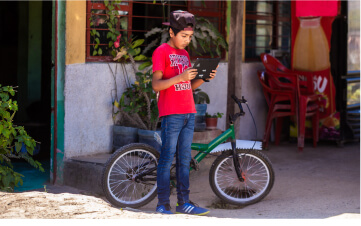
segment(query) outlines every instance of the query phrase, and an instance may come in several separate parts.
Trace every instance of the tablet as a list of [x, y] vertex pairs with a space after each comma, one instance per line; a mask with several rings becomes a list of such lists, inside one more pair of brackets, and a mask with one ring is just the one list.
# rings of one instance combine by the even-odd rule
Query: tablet
[[195, 62], [193, 67], [195, 70], [196, 68], [198, 73], [194, 79], [205, 79], [210, 78], [210, 72], [211, 74], [213, 69], [214, 71], [217, 67], [220, 61], [220, 58], [197, 58], [196, 62]]

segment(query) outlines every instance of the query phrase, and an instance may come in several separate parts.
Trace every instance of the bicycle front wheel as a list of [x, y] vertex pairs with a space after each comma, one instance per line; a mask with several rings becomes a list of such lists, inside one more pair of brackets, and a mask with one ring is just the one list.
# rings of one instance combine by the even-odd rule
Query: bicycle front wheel
[[210, 170], [210, 185], [213, 191], [219, 198], [228, 203], [241, 206], [249, 205], [258, 202], [268, 195], [272, 188], [274, 183], [274, 172], [271, 163], [265, 155], [256, 150], [237, 150], [237, 155], [239, 159], [240, 167], [244, 181], [242, 183], [238, 178], [234, 166], [232, 153], [231, 151], [227, 151], [218, 157], [214, 162]]
[[102, 181], [102, 187], [107, 200], [112, 204], [118, 207], [125, 207], [138, 208], [145, 205], [155, 198], [157, 189], [156, 181], [157, 165], [159, 154], [154, 148], [148, 145], [139, 143], [135, 143], [124, 146], [116, 151], [107, 162], [103, 170]]

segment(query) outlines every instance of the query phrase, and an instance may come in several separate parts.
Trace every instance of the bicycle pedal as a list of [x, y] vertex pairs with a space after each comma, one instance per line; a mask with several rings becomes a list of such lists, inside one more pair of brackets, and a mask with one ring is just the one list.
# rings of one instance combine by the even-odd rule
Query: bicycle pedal
[[196, 171], [200, 170], [199, 169], [199, 165], [198, 161], [193, 158], [191, 160], [191, 164], [192, 166], [195, 170]]

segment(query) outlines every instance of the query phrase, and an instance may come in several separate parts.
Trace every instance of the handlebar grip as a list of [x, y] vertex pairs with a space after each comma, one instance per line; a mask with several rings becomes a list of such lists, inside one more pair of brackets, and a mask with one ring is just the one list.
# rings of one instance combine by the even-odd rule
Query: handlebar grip
[[238, 105], [240, 109], [240, 113], [244, 113], [243, 108], [241, 104], [241, 101], [234, 95], [231, 96]]

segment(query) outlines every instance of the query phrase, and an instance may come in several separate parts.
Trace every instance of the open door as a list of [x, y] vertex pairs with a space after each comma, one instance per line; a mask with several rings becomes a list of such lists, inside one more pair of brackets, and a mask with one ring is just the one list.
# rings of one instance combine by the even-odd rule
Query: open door
[[51, 82], [53, 69], [51, 63], [52, 51], [53, 5], [52, 1], [0, 1], [0, 19], [2, 26], [4, 32], [0, 32], [0, 40], [3, 44], [0, 62], [1, 73], [0, 80], [0, 84], [4, 85], [8, 85], [16, 87], [17, 92], [14, 98], [18, 103], [19, 109], [14, 119], [14, 125], [23, 126], [29, 135], [39, 142], [35, 148], [33, 158], [42, 163], [45, 172], [43, 173], [29, 165], [27, 162], [17, 159], [12, 160], [15, 171], [24, 175], [24, 185], [14, 189], [17, 191], [23, 191], [42, 188], [44, 183], [50, 182], [51, 148]]

